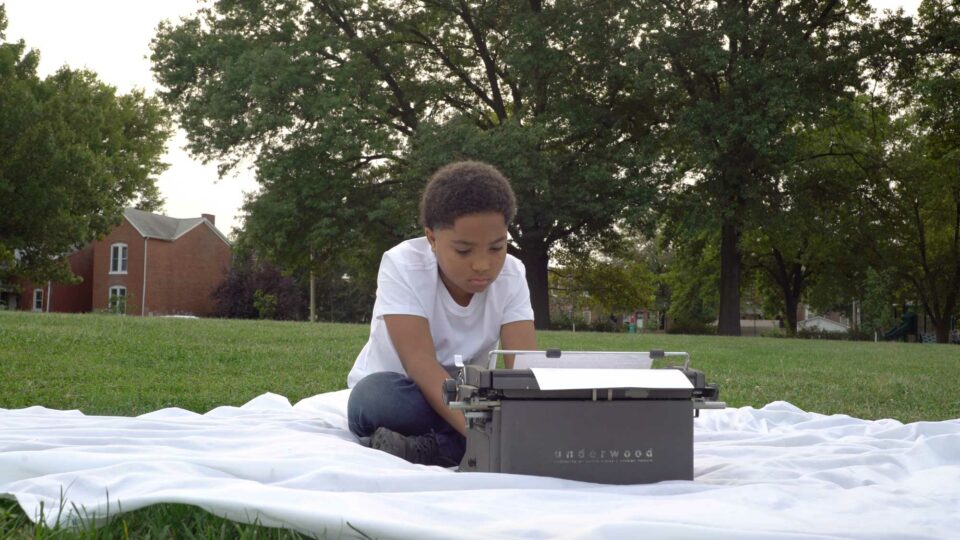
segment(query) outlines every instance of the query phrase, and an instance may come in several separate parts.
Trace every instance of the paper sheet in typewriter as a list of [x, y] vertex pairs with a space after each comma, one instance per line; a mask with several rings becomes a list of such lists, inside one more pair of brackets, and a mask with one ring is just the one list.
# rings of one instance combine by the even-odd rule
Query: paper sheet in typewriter
[[630, 388], [655, 389], [692, 389], [693, 385], [683, 372], [674, 369], [606, 369], [564, 368], [531, 368], [540, 390], [548, 390]]
[[564, 352], [558, 357], [548, 357], [545, 351], [529, 351], [531, 352], [516, 355], [514, 369], [543, 368], [583, 368], [606, 369], [649, 369], [653, 362], [648, 352]]

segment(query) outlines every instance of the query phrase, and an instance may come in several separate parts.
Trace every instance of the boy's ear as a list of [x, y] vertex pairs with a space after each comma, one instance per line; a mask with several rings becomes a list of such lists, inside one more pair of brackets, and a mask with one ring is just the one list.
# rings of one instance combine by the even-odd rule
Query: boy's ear
[[433, 251], [436, 251], [436, 241], [433, 230], [427, 227], [424, 227], [424, 233]]

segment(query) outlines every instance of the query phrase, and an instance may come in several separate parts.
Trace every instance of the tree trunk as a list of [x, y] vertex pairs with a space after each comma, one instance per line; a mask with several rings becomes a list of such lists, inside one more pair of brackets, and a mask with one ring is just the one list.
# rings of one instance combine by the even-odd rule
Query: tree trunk
[[788, 264], [778, 249], [774, 248], [772, 254], [776, 267], [768, 270], [779, 287], [783, 296], [784, 314], [786, 318], [786, 327], [787, 335], [791, 337], [795, 336], [797, 332], [797, 308], [805, 286], [806, 276], [803, 266], [795, 262]]
[[316, 294], [315, 271], [314, 266], [315, 254], [311, 249], [310, 256], [310, 264], [311, 262], [309, 278], [309, 322], [317, 322], [316, 313]]
[[741, 254], [739, 249], [740, 227], [735, 217], [726, 217], [722, 223], [720, 284], [720, 305], [717, 331], [717, 335], [737, 336], [741, 335], [740, 322], [740, 290]]
[[784, 290], [784, 294], [786, 325], [786, 329], [787, 335], [791, 337], [796, 336], [797, 330], [797, 308], [799, 299], [799, 295], [793, 295], [790, 291]]
[[929, 308], [927, 310], [931, 317], [935, 330], [937, 343], [942, 344], [950, 343], [952, 327], [951, 325], [952, 319], [951, 315], [954, 311], [956, 306], [956, 297], [955, 293], [948, 293], [944, 307], [938, 314], [931, 314]]
[[547, 246], [542, 242], [525, 243], [516, 255], [523, 263], [526, 269], [526, 278], [530, 292], [531, 302], [533, 308], [536, 328], [542, 330], [549, 329], [550, 321], [548, 279], [548, 268], [549, 258]]
[[309, 322], [317, 322], [316, 313], [316, 291], [315, 272], [311, 269], [309, 279]]
[[950, 334], [952, 329], [950, 324], [951, 320], [951, 317], [947, 316], [934, 321], [934, 327], [935, 325], [937, 343], [945, 344], [950, 342]]

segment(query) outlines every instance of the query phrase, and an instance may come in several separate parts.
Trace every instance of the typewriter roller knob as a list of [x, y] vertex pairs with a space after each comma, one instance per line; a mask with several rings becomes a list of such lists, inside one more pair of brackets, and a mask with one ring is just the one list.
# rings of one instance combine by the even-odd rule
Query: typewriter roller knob
[[448, 405], [452, 402], [457, 401], [458, 395], [458, 384], [456, 380], [448, 378], [444, 380], [442, 387], [442, 397], [444, 404]]

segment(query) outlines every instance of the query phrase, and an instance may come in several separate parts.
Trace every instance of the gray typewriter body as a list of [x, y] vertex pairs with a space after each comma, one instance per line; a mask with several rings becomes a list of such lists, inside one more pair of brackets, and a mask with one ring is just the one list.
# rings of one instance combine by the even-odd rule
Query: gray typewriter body
[[[541, 390], [532, 369], [491, 369], [486, 366], [464, 365], [455, 380], [450, 378], [444, 385], [445, 400], [451, 407], [463, 410], [467, 420], [466, 452], [459, 467], [462, 472], [495, 472], [546, 476], [608, 484], [650, 483], [666, 480], [691, 480], [693, 476], [693, 420], [700, 408], [722, 408], [715, 385], [707, 385], [702, 373], [687, 366], [666, 368], [681, 370], [690, 382], [689, 388], [589, 388]], [[650, 351], [650, 358], [682, 354]], [[547, 357], [562, 358], [560, 351], [546, 351]]]

